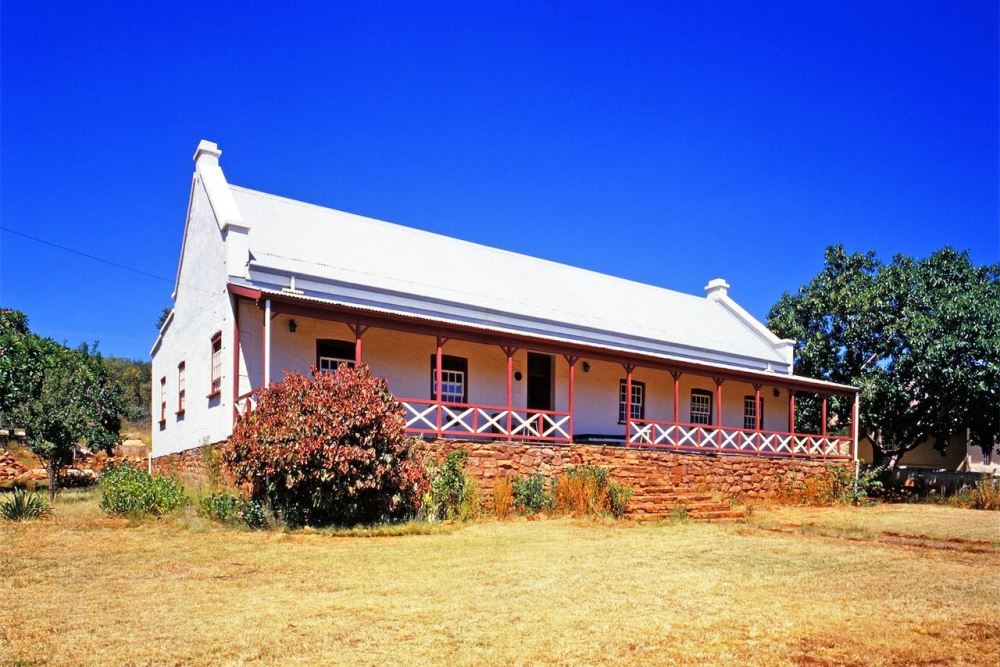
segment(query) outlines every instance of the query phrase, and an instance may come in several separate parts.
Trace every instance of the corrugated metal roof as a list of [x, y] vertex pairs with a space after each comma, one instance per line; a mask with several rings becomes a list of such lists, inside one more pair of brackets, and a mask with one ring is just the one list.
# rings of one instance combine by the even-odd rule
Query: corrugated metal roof
[[755, 361], [746, 365], [787, 370], [787, 363], [771, 344], [721, 304], [708, 299], [382, 221], [234, 186], [230, 187], [245, 222], [250, 229], [251, 268], [258, 267], [391, 293], [405, 294], [431, 302], [437, 301], [500, 314], [504, 313], [538, 322], [612, 333], [618, 336], [657, 341]]

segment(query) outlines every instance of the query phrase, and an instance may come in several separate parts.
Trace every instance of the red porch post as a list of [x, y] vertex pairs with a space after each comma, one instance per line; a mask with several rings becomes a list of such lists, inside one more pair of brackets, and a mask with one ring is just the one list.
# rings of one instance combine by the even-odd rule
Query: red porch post
[[579, 360], [579, 356], [566, 354], [564, 357], [568, 364], [568, 402], [569, 424], [567, 432], [569, 439], [569, 443], [572, 444], [573, 440], [574, 401], [575, 367], [575, 363]]
[[625, 443], [627, 447], [631, 444], [630, 430], [631, 414], [632, 382], [632, 373], [636, 365], [623, 363], [622, 365], [626, 372], [626, 386], [625, 409], [625, 417], [624, 421], [625, 429]]
[[761, 405], [761, 383], [754, 383], [753, 386], [755, 393], [755, 442], [758, 455], [760, 451], [760, 439], [762, 422]]
[[239, 364], [240, 344], [239, 315], [240, 301], [238, 297], [233, 296], [231, 300], [233, 307], [233, 401], [233, 426], [235, 426], [236, 419], [239, 413], [238, 403], [240, 394], [239, 390], [240, 382]]
[[789, 434], [794, 434], [795, 430], [795, 389], [789, 389], [789, 413], [788, 430]]
[[362, 337], [369, 327], [368, 326], [354, 323], [348, 325], [355, 336], [355, 365], [359, 367], [362, 363]]
[[722, 398], [722, 387], [724, 380], [723, 378], [715, 377], [714, 381], [716, 385], [716, 401], [715, 424], [717, 432], [716, 433], [716, 444], [717, 448], [721, 449], [722, 443], [722, 435], [721, 431], [722, 425], [722, 409], [723, 405]]
[[827, 436], [827, 416], [828, 398], [826, 394], [822, 395], [821, 416], [821, 434], [824, 438]]
[[673, 379], [673, 421], [675, 425], [679, 423], [679, 380], [682, 374], [677, 371], [671, 371], [671, 375]]
[[441, 406], [442, 402], [442, 384], [443, 363], [442, 359], [443, 355], [443, 346], [447, 339], [437, 336], [436, 341], [435, 400], [437, 404], [435, 409], [436, 415], [436, 426], [438, 438], [442, 436], [441, 430], [442, 412]]
[[505, 428], [508, 441], [511, 437], [512, 421], [512, 395], [513, 357], [517, 349], [511, 345], [500, 345], [506, 356], [506, 407]]

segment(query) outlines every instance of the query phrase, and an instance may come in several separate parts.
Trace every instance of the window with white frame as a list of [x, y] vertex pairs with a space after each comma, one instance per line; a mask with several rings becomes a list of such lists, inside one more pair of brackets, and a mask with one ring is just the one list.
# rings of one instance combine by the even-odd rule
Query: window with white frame
[[166, 385], [167, 380], [165, 376], [161, 378], [160, 385], [160, 395], [161, 401], [160, 422], [162, 426], [166, 421], [167, 402]]
[[[643, 382], [633, 380], [631, 386], [631, 394], [630, 413], [631, 419], [643, 419], [645, 415], [644, 412], [644, 406], [645, 386]], [[625, 424], [627, 379], [620, 379], [619, 394], [618, 424]]]
[[316, 367], [321, 371], [335, 371], [340, 365], [345, 364], [351, 367], [355, 365], [355, 356], [356, 346], [354, 342], [341, 340], [318, 339], [316, 343]]
[[711, 392], [704, 390], [694, 389], [691, 391], [690, 404], [690, 424], [703, 424], [708, 425], [712, 424], [712, 418], [713, 398]]
[[[442, 355], [442, 364], [441, 401], [447, 403], [468, 403], [468, 363], [466, 358], [449, 355]], [[431, 398], [437, 400], [437, 385], [436, 380], [437, 372], [436, 355], [431, 355]]]
[[[757, 413], [756, 397], [752, 395], [748, 395], [744, 397], [743, 426], [744, 429], [756, 429], [757, 425], [756, 421]], [[760, 397], [761, 421], [760, 427], [763, 429], [764, 402], [764, 397]]]
[[211, 347], [211, 387], [210, 396], [213, 396], [221, 392], [222, 374], [222, 339], [221, 332], [217, 332], [212, 338]]
[[186, 365], [183, 361], [178, 364], [177, 385], [178, 405], [177, 412], [178, 416], [184, 413], [185, 409], [186, 379], [185, 381]]

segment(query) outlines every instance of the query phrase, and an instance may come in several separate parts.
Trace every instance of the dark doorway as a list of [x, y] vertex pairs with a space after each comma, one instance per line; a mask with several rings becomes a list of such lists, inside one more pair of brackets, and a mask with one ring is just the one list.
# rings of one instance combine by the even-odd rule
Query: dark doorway
[[527, 408], [533, 410], [553, 410], [553, 356], [529, 352], [527, 356]]

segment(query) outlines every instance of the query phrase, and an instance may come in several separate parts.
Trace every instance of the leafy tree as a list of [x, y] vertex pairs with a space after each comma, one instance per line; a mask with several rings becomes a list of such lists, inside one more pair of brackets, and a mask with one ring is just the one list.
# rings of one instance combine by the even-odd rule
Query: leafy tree
[[150, 425], [151, 381], [151, 362], [114, 357], [106, 357], [102, 360], [112, 380], [120, 386], [124, 412], [123, 418], [133, 424], [145, 426]]
[[158, 333], [162, 329], [163, 325], [173, 309], [169, 306], [163, 308], [155, 324], [155, 327]]
[[52, 340], [30, 333], [24, 313], [3, 310], [0, 314], [0, 422], [26, 427], [28, 447], [45, 462], [48, 473], [50, 496], [54, 496], [57, 489], [59, 473], [72, 459], [75, 447], [82, 443], [92, 449], [109, 451], [117, 444], [121, 413], [119, 388], [109, 377], [96, 348], [83, 345], [73, 350]]
[[255, 499], [268, 501], [291, 525], [358, 524], [405, 518], [416, 510], [427, 485], [424, 467], [414, 456], [407, 440], [402, 408], [386, 387], [385, 381], [374, 377], [366, 365], [356, 369], [343, 365], [333, 373], [313, 371], [312, 377], [287, 372], [283, 381], [259, 390], [256, 409], [239, 417], [224, 457], [238, 483], [250, 483]]
[[[968, 255], [946, 247], [921, 260], [898, 255], [888, 265], [879, 261], [873, 252], [848, 254], [841, 245], [826, 250], [824, 268], [795, 294], [784, 294], [770, 311], [768, 325], [778, 335], [796, 338], [796, 373], [861, 387], [861, 432], [872, 441], [878, 460], [892, 469], [904, 453], [930, 439], [943, 453], [952, 435], [969, 431], [972, 441], [988, 451], [994, 447], [1000, 430], [1000, 265], [974, 266]], [[797, 424], [800, 429], [818, 427], [817, 407], [808, 401], [797, 402]], [[833, 400], [830, 407], [837, 423], [846, 424], [852, 408], [847, 400]]]

